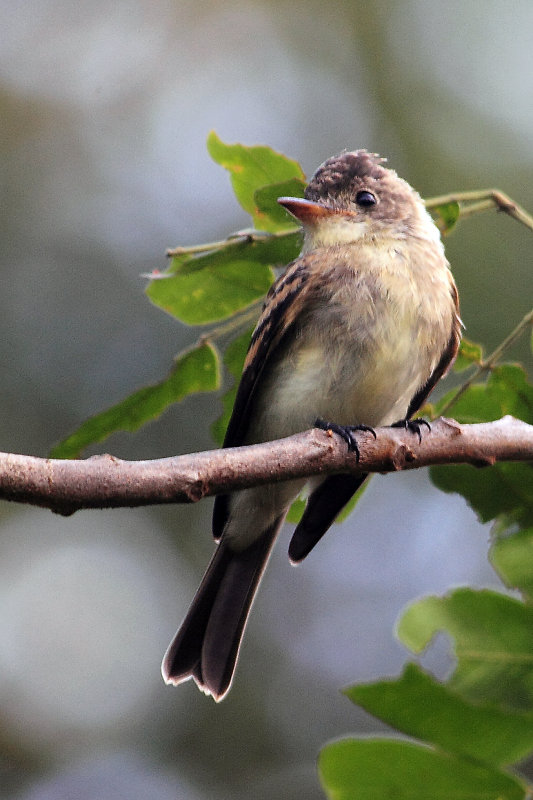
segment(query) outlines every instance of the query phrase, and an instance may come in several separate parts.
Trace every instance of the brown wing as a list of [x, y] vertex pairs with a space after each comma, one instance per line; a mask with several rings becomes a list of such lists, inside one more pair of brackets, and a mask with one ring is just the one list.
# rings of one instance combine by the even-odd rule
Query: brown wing
[[[267, 296], [263, 310], [251, 339], [233, 409], [224, 440], [223, 447], [236, 447], [241, 445], [245, 439], [253, 410], [253, 402], [262, 373], [277, 351], [282, 342], [292, 329], [305, 303], [306, 287], [309, 271], [308, 266], [313, 256], [302, 256], [290, 264], [285, 272], [272, 286]], [[228, 495], [220, 495], [215, 498], [213, 514], [213, 536], [218, 540], [222, 534], [228, 513]]]
[[452, 280], [451, 287], [452, 296], [455, 304], [455, 312], [451, 334], [447, 345], [435, 369], [424, 386], [419, 389], [411, 401], [405, 418], [409, 419], [423, 404], [440, 379], [445, 376], [453, 364], [457, 355], [461, 338], [461, 331], [462, 323], [459, 314], [459, 303], [457, 289], [454, 282]]

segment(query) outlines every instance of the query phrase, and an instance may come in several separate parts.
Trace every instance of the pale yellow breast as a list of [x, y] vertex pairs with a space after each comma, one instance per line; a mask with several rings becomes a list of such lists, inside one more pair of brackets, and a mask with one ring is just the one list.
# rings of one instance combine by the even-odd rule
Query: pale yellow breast
[[405, 417], [411, 399], [426, 382], [438, 363], [450, 337], [454, 313], [449, 274], [441, 249], [410, 241], [405, 243], [391, 242], [330, 248], [324, 265], [316, 264], [318, 288], [295, 336], [265, 377], [257, 409], [257, 422], [250, 434], [255, 438], [269, 439], [305, 429], [311, 425], [317, 416], [342, 424], [388, 424]]

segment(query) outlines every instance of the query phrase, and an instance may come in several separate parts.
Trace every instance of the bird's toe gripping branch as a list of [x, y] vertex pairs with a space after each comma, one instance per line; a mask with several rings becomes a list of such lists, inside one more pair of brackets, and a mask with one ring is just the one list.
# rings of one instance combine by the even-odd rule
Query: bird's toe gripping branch
[[417, 435], [420, 443], [422, 439], [421, 427], [425, 426], [429, 432], [431, 428], [430, 422], [422, 418], [417, 418], [412, 420], [404, 419], [398, 421], [390, 425], [390, 427], [397, 428], [401, 428], [407, 430]]
[[354, 432], [363, 432], [370, 432], [376, 439], [376, 431], [371, 427], [363, 424], [357, 425], [342, 425], [335, 423], [326, 421], [318, 417], [314, 423], [314, 427], [326, 431], [331, 431], [338, 434], [347, 444], [349, 451], [355, 452], [356, 456], [356, 461], [359, 462], [360, 456], [360, 452]]

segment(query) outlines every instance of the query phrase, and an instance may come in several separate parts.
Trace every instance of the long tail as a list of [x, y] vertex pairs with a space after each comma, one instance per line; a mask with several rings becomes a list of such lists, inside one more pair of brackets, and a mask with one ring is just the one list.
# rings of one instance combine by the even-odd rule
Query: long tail
[[209, 565], [188, 613], [165, 654], [162, 665], [162, 674], [167, 683], [178, 684], [192, 677], [202, 691], [213, 696], [216, 701], [220, 701], [230, 688], [246, 623], [256, 591], [268, 561], [275, 539], [283, 520], [283, 514], [249, 546], [241, 551], [234, 551], [223, 539], [218, 546]]

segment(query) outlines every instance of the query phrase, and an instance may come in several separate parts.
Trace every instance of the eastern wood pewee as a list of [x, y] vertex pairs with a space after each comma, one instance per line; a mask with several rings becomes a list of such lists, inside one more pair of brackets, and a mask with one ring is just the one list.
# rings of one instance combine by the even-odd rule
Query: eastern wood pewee
[[[251, 340], [224, 445], [230, 447], [278, 439], [311, 428], [317, 419], [332, 421], [330, 426], [353, 445], [352, 429], [408, 422], [453, 362], [461, 339], [457, 292], [438, 232], [419, 195], [376, 155], [360, 150], [333, 157], [320, 166], [305, 190], [305, 199], [279, 198], [279, 202], [304, 226], [303, 251], [271, 288]], [[221, 701], [230, 687], [247, 618], [273, 545], [288, 509], [306, 482], [298, 480], [249, 489], [215, 498], [213, 533], [219, 543], [189, 611], [163, 659], [162, 672], [166, 682], [176, 684], [192, 677], [203, 691]], [[293, 563], [303, 560], [366, 478], [346, 474], [312, 478], [305, 512], [292, 537], [288, 553]]]

